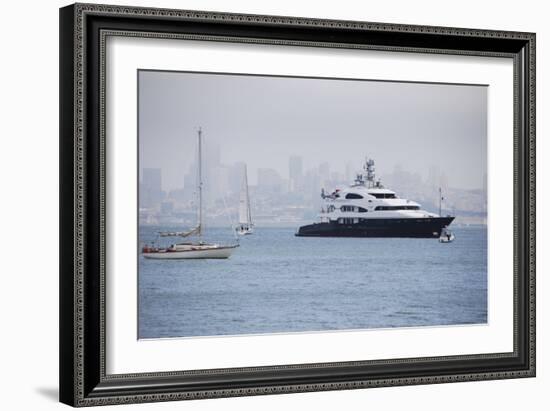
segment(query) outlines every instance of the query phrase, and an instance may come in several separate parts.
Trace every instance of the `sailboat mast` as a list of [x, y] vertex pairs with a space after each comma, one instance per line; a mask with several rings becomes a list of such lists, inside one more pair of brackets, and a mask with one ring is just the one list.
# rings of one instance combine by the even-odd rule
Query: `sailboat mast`
[[249, 190], [248, 186], [247, 171], [247, 167], [245, 163], [245, 171], [244, 169], [245, 175], [245, 183], [246, 191], [247, 211], [247, 222], [249, 226], [252, 225], [251, 213], [250, 206]]
[[198, 235], [202, 237], [202, 177], [202, 131], [199, 126], [198, 135], [198, 195], [199, 199], [198, 200], [199, 205], [198, 210]]
[[248, 221], [248, 225], [251, 226], [252, 224], [252, 215], [250, 212], [250, 196], [248, 193], [248, 174], [246, 165], [245, 163], [244, 170], [244, 179], [246, 190], [246, 207], [247, 215], [246, 217]]

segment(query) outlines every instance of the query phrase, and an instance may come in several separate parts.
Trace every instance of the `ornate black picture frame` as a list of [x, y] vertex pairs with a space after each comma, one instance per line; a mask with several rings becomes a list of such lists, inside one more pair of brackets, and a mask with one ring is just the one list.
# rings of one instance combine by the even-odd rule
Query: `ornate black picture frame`
[[[83, 4], [76, 4], [60, 9], [60, 235], [60, 401], [75, 406], [83, 406], [345, 389], [527, 377], [535, 377], [535, 34], [531, 33], [297, 18]], [[198, 370], [174, 370], [169, 372], [111, 375], [105, 372], [106, 307], [105, 302], [105, 155], [105, 38], [112, 35], [163, 38], [202, 38], [216, 41], [376, 50], [512, 58], [514, 66], [514, 181], [505, 181], [514, 187], [514, 252], [514, 352], [458, 356], [363, 361], [360, 357], [353, 362], [280, 365], [275, 366]]]

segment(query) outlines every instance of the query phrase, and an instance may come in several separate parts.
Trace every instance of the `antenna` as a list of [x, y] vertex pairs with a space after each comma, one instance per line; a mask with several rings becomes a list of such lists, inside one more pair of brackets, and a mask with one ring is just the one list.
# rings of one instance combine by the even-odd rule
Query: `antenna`
[[375, 164], [374, 160], [370, 159], [367, 157], [365, 161], [364, 169], [367, 173], [366, 178], [369, 183], [369, 187], [370, 186], [374, 185], [375, 177]]
[[439, 188], [439, 215], [441, 218], [441, 206], [443, 198], [442, 195], [442, 190], [440, 186]]

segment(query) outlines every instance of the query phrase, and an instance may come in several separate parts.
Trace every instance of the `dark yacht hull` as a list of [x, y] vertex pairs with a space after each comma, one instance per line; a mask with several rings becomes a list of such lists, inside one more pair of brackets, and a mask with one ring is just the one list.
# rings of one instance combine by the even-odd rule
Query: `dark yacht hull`
[[317, 223], [300, 227], [298, 232], [294, 235], [308, 237], [399, 237], [422, 238], [436, 238], [440, 236], [443, 227], [450, 225], [455, 217], [432, 217], [430, 218], [412, 218], [400, 219], [402, 218], [366, 219], [356, 224], [341, 224], [337, 222], [331, 222]]

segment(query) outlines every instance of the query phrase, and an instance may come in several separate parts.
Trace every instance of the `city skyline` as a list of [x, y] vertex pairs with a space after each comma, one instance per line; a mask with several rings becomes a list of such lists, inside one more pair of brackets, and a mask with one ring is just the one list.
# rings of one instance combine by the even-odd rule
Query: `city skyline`
[[[315, 220], [318, 210], [322, 207], [321, 190], [329, 191], [346, 186], [352, 182], [351, 168], [347, 167], [345, 172], [332, 171], [329, 164], [325, 162], [311, 169], [303, 170], [301, 156], [290, 156], [288, 160], [288, 179], [283, 178], [274, 169], [260, 168], [258, 182], [249, 186], [254, 221], [261, 226], [295, 225], [300, 222]], [[438, 212], [440, 189], [442, 189], [444, 198], [440, 208], [446, 213], [457, 216], [456, 224], [486, 224], [487, 200], [486, 184], [482, 189], [466, 190], [449, 187], [448, 178], [444, 171], [435, 166], [430, 167], [428, 175], [425, 179], [417, 173], [410, 173], [397, 165], [391, 173], [376, 177], [389, 188], [395, 191], [398, 196], [420, 202], [428, 211]], [[187, 187], [168, 191], [161, 190], [162, 170], [145, 168], [141, 171], [144, 177], [140, 183], [140, 224], [157, 225], [161, 224], [191, 226], [196, 218], [197, 202], [197, 174], [193, 164], [184, 179], [188, 182]], [[203, 206], [207, 211], [207, 224], [222, 225], [235, 218], [240, 194], [245, 165], [242, 161], [229, 165], [215, 163], [213, 168], [203, 168]]]
[[221, 165], [248, 164], [250, 185], [255, 185], [261, 170], [273, 170], [293, 188], [289, 158], [300, 158], [298, 167], [303, 174], [322, 165], [321, 173], [339, 172], [348, 178], [351, 170], [360, 171], [365, 155], [374, 158], [381, 176], [392, 173], [396, 166], [427, 179], [433, 167], [445, 170], [449, 186], [465, 189], [482, 189], [485, 183], [487, 142], [486, 137], [486, 86], [475, 86], [290, 78], [139, 71], [139, 111], [140, 173], [142, 168], [160, 168], [162, 172], [162, 189], [166, 191], [185, 188], [185, 176], [196, 159], [196, 132], [199, 125], [204, 128], [206, 161]]
[[[272, 168], [262, 167], [255, 170], [257, 176], [254, 183], [250, 183], [251, 172], [249, 167], [243, 162], [228, 164], [217, 163], [213, 169], [221, 168], [228, 171], [228, 175], [221, 179], [230, 184], [233, 192], [240, 187], [243, 170], [246, 165], [249, 178], [249, 186], [258, 186], [271, 188], [279, 186], [289, 192], [295, 192], [303, 189], [305, 177], [313, 175], [319, 179], [320, 189], [331, 189], [340, 187], [331, 187], [327, 185], [332, 183], [341, 184], [352, 184], [357, 175], [365, 171], [360, 167], [355, 167], [350, 163], [342, 170], [333, 170], [327, 162], [322, 162], [316, 167], [304, 170], [301, 156], [289, 156], [289, 170], [287, 179], [276, 170]], [[140, 186], [147, 191], [147, 196], [158, 199], [161, 191], [166, 194], [172, 191], [191, 189], [197, 189], [196, 163], [192, 163], [184, 177], [184, 182], [181, 186], [168, 189], [162, 184], [162, 168], [152, 168], [146, 167], [141, 169]], [[449, 187], [447, 175], [436, 166], [431, 165], [426, 176], [415, 173], [407, 173], [416, 176], [421, 180], [436, 187]], [[402, 166], [396, 165], [393, 170], [384, 174], [376, 173], [376, 179], [384, 183], [388, 176], [403, 172]], [[213, 171], [208, 167], [203, 165], [203, 180], [207, 180]], [[476, 189], [486, 191], [486, 183], [481, 187]]]

